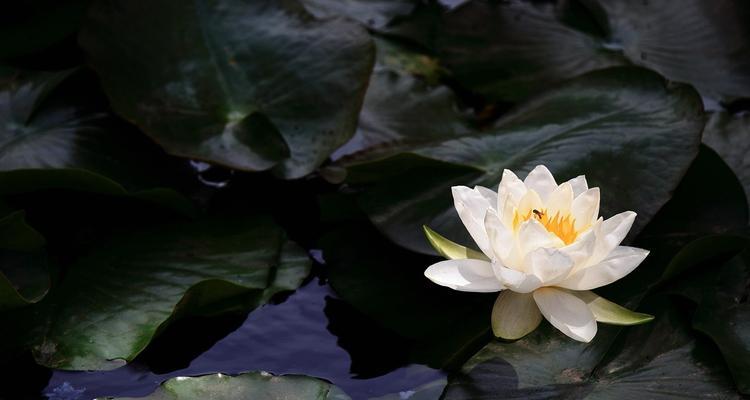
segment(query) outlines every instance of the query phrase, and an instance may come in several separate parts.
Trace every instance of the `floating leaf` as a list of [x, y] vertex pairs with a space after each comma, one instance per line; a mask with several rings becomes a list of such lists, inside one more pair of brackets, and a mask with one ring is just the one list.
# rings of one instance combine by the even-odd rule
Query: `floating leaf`
[[731, 115], [724, 112], [716, 112], [710, 115], [703, 134], [703, 142], [717, 152], [736, 174], [742, 184], [750, 207], [750, 157], [747, 156], [750, 152], [750, 114]]
[[39, 301], [48, 291], [50, 284], [49, 272], [47, 270], [47, 263], [46, 254], [43, 248], [45, 240], [42, 236], [25, 222], [24, 212], [16, 211], [0, 219], [0, 311], [23, 306]]
[[116, 111], [140, 127], [172, 154], [214, 162], [241, 170], [258, 171], [275, 167], [276, 173], [287, 178], [298, 178], [314, 170], [338, 147], [352, 136], [373, 61], [372, 41], [366, 31], [355, 23], [339, 19], [317, 20], [294, 0], [281, 2], [272, 0], [253, 1], [225, 0], [214, 2], [202, 0], [195, 2], [160, 2], [148, 4], [128, 1], [98, 2], [94, 4], [80, 36], [80, 42], [88, 54]]
[[[399, 157], [361, 165], [349, 170], [354, 180], [362, 169], [370, 176], [377, 171], [388, 178], [363, 193], [361, 204], [372, 220], [390, 239], [410, 249], [427, 253], [432, 251], [421, 235], [420, 228], [424, 224], [461, 244], [471, 243], [453, 208], [450, 187], [456, 185], [496, 187], [505, 167], [522, 176], [538, 164], [546, 164], [561, 181], [585, 173], [590, 186], [602, 186], [602, 213], [605, 217], [624, 210], [635, 210], [638, 215], [633, 231], [638, 232], [667, 201], [698, 151], [703, 124], [701, 99], [687, 86], [667, 84], [656, 74], [636, 68], [617, 68], [590, 73], [532, 100], [500, 120], [494, 128], [455, 139], [421, 143], [419, 137], [414, 137], [409, 149], [418, 156], [444, 163], [409, 168]], [[399, 163], [396, 169], [388, 163]]]
[[114, 400], [201, 400], [207, 399], [216, 400], [236, 400], [240, 399], [267, 400], [303, 399], [308, 400], [351, 400], [346, 394], [334, 385], [319, 379], [305, 376], [291, 375], [275, 376], [265, 372], [249, 372], [234, 376], [220, 374], [208, 375], [196, 377], [179, 377], [173, 378], [163, 383], [160, 388], [148, 396], [135, 398], [107, 398]]
[[220, 312], [248, 310], [263, 304], [275, 293], [296, 288], [308, 274], [310, 263], [304, 252], [285, 238], [283, 232], [266, 218], [236, 218], [231, 220], [211, 220], [142, 231], [109, 240], [71, 267], [61, 284], [43, 301], [26, 314], [26, 323], [18, 324], [16, 337], [30, 341], [37, 362], [50, 368], [87, 370], [115, 368], [134, 358], [167, 323], [186, 314], [208, 315]]
[[301, 0], [302, 4], [314, 15], [321, 18], [337, 16], [345, 16], [356, 20], [374, 29], [385, 27], [390, 21], [399, 16], [408, 15], [415, 7], [418, 1], [412, 0]]

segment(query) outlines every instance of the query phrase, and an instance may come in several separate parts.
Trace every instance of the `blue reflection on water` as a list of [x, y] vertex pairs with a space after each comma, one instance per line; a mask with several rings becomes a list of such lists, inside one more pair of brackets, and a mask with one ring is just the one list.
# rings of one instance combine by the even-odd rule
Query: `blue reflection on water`
[[318, 279], [314, 279], [293, 294], [281, 304], [264, 306], [251, 313], [240, 327], [220, 340], [208, 350], [193, 359], [189, 367], [163, 374], [155, 374], [137, 362], [112, 371], [100, 372], [77, 372], [55, 371], [43, 393], [53, 400], [80, 400], [106, 396], [144, 396], [155, 390], [163, 380], [178, 376], [192, 376], [219, 372], [233, 374], [261, 369], [276, 374], [302, 374], [326, 379], [338, 386], [354, 399], [363, 399], [391, 393], [406, 392], [416, 387], [444, 376], [443, 372], [419, 365], [412, 365], [396, 369], [380, 376], [368, 379], [359, 379], [350, 373], [351, 360], [347, 351], [337, 345], [337, 337], [327, 330], [328, 320], [324, 312], [327, 297], [336, 297], [329, 286]]

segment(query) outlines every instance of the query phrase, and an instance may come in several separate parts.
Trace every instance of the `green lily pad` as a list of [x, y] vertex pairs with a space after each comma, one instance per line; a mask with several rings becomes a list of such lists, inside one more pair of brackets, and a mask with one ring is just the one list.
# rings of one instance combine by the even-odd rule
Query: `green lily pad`
[[323, 18], [337, 16], [345, 16], [356, 20], [371, 28], [377, 29], [384, 27], [396, 17], [406, 15], [412, 12], [418, 2], [414, 0], [300, 0], [311, 13], [317, 17]]
[[713, 285], [707, 285], [693, 322], [694, 327], [710, 336], [718, 346], [731, 371], [738, 389], [745, 394], [750, 394], [750, 304], [746, 301], [750, 292], [747, 287], [747, 283], [750, 279], [750, 252], [746, 250], [741, 254], [733, 258], [724, 266], [718, 276], [714, 276]]
[[736, 174], [742, 184], [750, 207], [750, 157], [747, 156], [750, 151], [750, 114], [731, 115], [724, 112], [716, 112], [711, 114], [705, 128], [703, 135], [703, 141], [720, 155]]
[[463, 85], [493, 100], [516, 101], [527, 98], [550, 85], [592, 70], [618, 65], [634, 64], [654, 70], [673, 81], [690, 83], [703, 94], [716, 98], [749, 97], [750, 86], [750, 35], [746, 23], [750, 13], [750, 7], [743, 2], [723, 1], [711, 4], [700, 0], [629, 1], [611, 0], [592, 0], [553, 2], [495, 2], [483, 0], [472, 0], [445, 14], [438, 32], [435, 46], [441, 59]]
[[602, 187], [602, 215], [609, 216], [628, 209], [639, 213], [632, 232], [638, 232], [670, 198], [673, 191], [698, 152], [703, 124], [701, 99], [688, 86], [668, 84], [652, 72], [634, 68], [614, 68], [590, 73], [530, 101], [504, 117], [493, 128], [450, 140], [421, 142], [416, 135], [407, 149], [417, 156], [441, 162], [409, 168], [400, 156], [350, 168], [350, 175], [355, 178], [362, 170], [372, 177], [373, 171], [381, 171], [382, 182], [371, 187], [363, 194], [360, 203], [378, 228], [395, 242], [412, 250], [433, 253], [422, 235], [421, 226], [425, 225], [461, 244], [472, 243], [453, 209], [450, 187], [456, 185], [496, 187], [505, 167], [522, 176], [538, 164], [546, 164], [560, 182], [585, 173], [590, 186]]
[[47, 264], [46, 254], [44, 249], [45, 239], [36, 231], [25, 222], [24, 211], [16, 211], [0, 219], [0, 311], [24, 306], [38, 301], [46, 295], [50, 285], [50, 279]]
[[0, 151], [0, 193], [19, 193], [54, 188], [72, 189], [114, 195], [129, 195], [164, 204], [187, 213], [192, 212], [192, 204], [172, 189], [164, 188], [177, 167], [162, 151], [129, 126], [115, 118], [101, 106], [106, 101], [88, 86], [93, 83], [86, 71], [75, 69], [60, 72], [44, 73], [28, 73], [16, 72], [0, 80]]
[[370, 399], [368, 400], [404, 400], [405, 398], [411, 400], [432, 400], [439, 399], [447, 383], [447, 379], [443, 378], [438, 380], [422, 385], [412, 390], [404, 391]]
[[178, 377], [170, 379], [162, 384], [160, 388], [148, 396], [135, 398], [106, 398], [114, 400], [182, 400], [236, 400], [240, 399], [267, 400], [303, 399], [308, 400], [350, 400], [350, 397], [334, 385], [319, 379], [305, 376], [289, 375], [275, 376], [265, 372], [249, 372], [235, 376], [225, 375], [221, 373], [196, 377]]
[[218, 163], [236, 169], [254, 171], [271, 169], [285, 178], [298, 178], [314, 170], [336, 149], [354, 134], [357, 118], [373, 62], [373, 45], [367, 31], [356, 23], [340, 19], [317, 20], [294, 0], [280, 2], [272, 0], [246, 2], [235, 0], [212, 2], [202, 0], [195, 2], [163, 2], [149, 4], [127, 1], [94, 3], [80, 35], [80, 41], [97, 72], [116, 112], [133, 122], [172, 154]]
[[442, 398], [446, 400], [528, 398], [612, 399], [637, 398], [661, 399], [706, 398], [739, 398], [721, 362], [716, 356], [711, 345], [693, 337], [686, 319], [672, 306], [658, 306], [656, 320], [650, 324], [626, 329], [626, 335], [613, 342], [612, 331], [600, 332], [590, 344], [574, 343], [544, 329], [514, 343], [492, 342], [473, 357], [465, 366], [462, 374], [455, 375], [450, 381]]
[[221, 312], [244, 311], [260, 306], [277, 292], [296, 289], [309, 272], [310, 263], [304, 251], [286, 239], [284, 233], [267, 218], [235, 218], [231, 220], [211, 220], [145, 230], [111, 239], [75, 263], [52, 293], [22, 316], [10, 317], [25, 321], [16, 327], [15, 337], [30, 342], [35, 359], [39, 364], [53, 368], [72, 370], [100, 370], [114, 368], [134, 359], [169, 322], [188, 314], [210, 315]]

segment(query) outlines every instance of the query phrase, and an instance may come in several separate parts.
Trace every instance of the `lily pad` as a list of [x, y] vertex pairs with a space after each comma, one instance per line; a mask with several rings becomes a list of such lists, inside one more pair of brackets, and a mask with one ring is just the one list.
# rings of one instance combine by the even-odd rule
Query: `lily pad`
[[712, 285], [707, 285], [700, 305], [695, 314], [693, 325], [697, 329], [705, 333], [713, 339], [718, 346], [731, 371], [738, 389], [745, 394], [750, 394], [750, 305], [747, 301], [750, 294], [746, 285], [750, 280], [750, 251], [747, 250], [729, 261], [714, 278]]
[[361, 204], [377, 227], [396, 243], [419, 252], [434, 253], [420, 231], [424, 224], [458, 243], [467, 244], [471, 242], [452, 205], [450, 187], [456, 185], [496, 187], [505, 168], [523, 176], [538, 164], [545, 164], [561, 182], [585, 173], [590, 186], [602, 187], [602, 215], [609, 216], [624, 210], [632, 210], [639, 213], [632, 234], [639, 232], [667, 201], [698, 152], [703, 124], [701, 100], [692, 89], [683, 85], [668, 84], [655, 73], [635, 68], [613, 68], [584, 75], [530, 101], [504, 117], [493, 128], [451, 140], [421, 142], [419, 137], [414, 137], [407, 149], [419, 158], [439, 161], [431, 166], [423, 161], [419, 167], [409, 167], [401, 155], [349, 168], [353, 180], [362, 170], [372, 177], [372, 171], [381, 171], [381, 183], [368, 187], [361, 199]]
[[164, 187], [177, 167], [163, 152], [131, 127], [111, 115], [101, 106], [107, 102], [91, 88], [92, 78], [86, 71], [76, 69], [59, 72], [15, 73], [0, 80], [0, 136], [2, 140], [0, 162], [0, 193], [18, 193], [54, 188], [72, 189], [114, 195], [132, 195], [168, 205], [185, 212], [191, 212], [192, 204], [175, 191]]
[[736, 174], [742, 184], [750, 207], [750, 159], [748, 155], [750, 151], [750, 114], [746, 113], [735, 115], [731, 115], [725, 112], [715, 112], [710, 115], [703, 134], [703, 141], [720, 155]]
[[307, 9], [314, 15], [321, 18], [336, 16], [344, 16], [349, 17], [358, 21], [373, 29], [383, 28], [396, 17], [406, 15], [412, 12], [418, 2], [414, 0], [301, 0]]
[[[614, 343], [609, 333], [600, 332], [590, 345], [554, 340], [561, 335], [550, 332], [533, 333], [530, 338], [511, 343], [492, 342], [464, 366], [463, 374], [458, 374], [450, 381], [443, 398], [447, 400], [468, 399], [547, 398], [598, 399], [647, 398], [654, 399], [713, 398], [729, 399], [739, 398], [725, 372], [722, 362], [716, 358], [711, 345], [691, 336], [688, 322], [671, 306], [659, 306], [655, 322], [635, 328], [627, 328], [627, 335]], [[608, 337], [599, 338], [602, 333]]]
[[240, 170], [256, 171], [271, 169], [285, 178], [298, 178], [314, 170], [337, 148], [354, 134], [357, 118], [373, 63], [373, 45], [367, 31], [357, 23], [339, 19], [316, 19], [294, 0], [280, 2], [273, 0], [246, 2], [238, 0], [204, 1], [194, 2], [160, 2], [148, 4], [128, 1], [94, 3], [80, 35], [81, 44], [99, 75], [115, 111], [134, 123], [172, 154], [209, 161]]
[[16, 211], [0, 219], [0, 311], [24, 306], [39, 301], [48, 291], [50, 284], [46, 255], [44, 248], [45, 240], [42, 236], [25, 222], [24, 211]]
[[750, 7], [745, 3], [728, 0], [707, 3], [700, 0], [631, 1], [609, 0], [595, 0], [544, 2], [496, 2], [484, 0], [472, 0], [446, 13], [437, 34], [436, 47], [441, 59], [463, 85], [493, 100], [517, 101], [526, 98], [547, 86], [592, 70], [618, 65], [636, 64], [658, 72], [673, 81], [690, 83], [703, 94], [715, 98], [747, 97], [750, 93], [750, 33], [745, 23], [750, 15]]
[[106, 398], [113, 400], [204, 400], [209, 398], [213, 400], [235, 400], [240, 399], [269, 400], [303, 399], [308, 400], [350, 400], [350, 397], [334, 385], [319, 379], [305, 376], [289, 375], [275, 376], [265, 372], [249, 372], [235, 376], [225, 375], [221, 373], [196, 377], [177, 377], [164, 382], [158, 390], [148, 396], [135, 398]]
[[284, 233], [267, 218], [237, 218], [230, 220], [209, 220], [180, 225], [155, 228], [111, 239], [73, 265], [59, 286], [46, 298], [23, 315], [14, 317], [26, 322], [14, 324], [17, 338], [29, 341], [37, 363], [53, 368], [72, 370], [99, 370], [115, 368], [135, 358], [169, 322], [188, 314], [207, 315], [230, 311], [246, 311], [261, 305], [277, 292], [296, 289], [309, 272], [310, 263], [304, 251], [286, 239]]

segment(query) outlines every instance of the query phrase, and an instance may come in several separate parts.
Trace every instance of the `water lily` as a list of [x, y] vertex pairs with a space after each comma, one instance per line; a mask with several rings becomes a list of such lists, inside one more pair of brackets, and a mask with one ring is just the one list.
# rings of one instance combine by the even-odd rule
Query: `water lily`
[[549, 170], [543, 166], [536, 166], [522, 182], [511, 170], [505, 170], [497, 192], [481, 186], [473, 188], [458, 186], [452, 188], [455, 207], [461, 220], [481, 252], [453, 243], [425, 226], [425, 232], [432, 245], [449, 260], [436, 263], [425, 270], [425, 275], [435, 283], [460, 291], [479, 292], [500, 292], [492, 311], [492, 327], [495, 335], [507, 339], [518, 339], [534, 330], [544, 318], [566, 335], [578, 341], [589, 342], [597, 333], [597, 322], [624, 325], [643, 323], [652, 320], [652, 316], [633, 312], [600, 297], [590, 290], [615, 282], [634, 270], [648, 255], [648, 250], [620, 245], [632, 226], [637, 213], [626, 211], [605, 220], [599, 216], [600, 188], [589, 188], [584, 175], [558, 185]]

